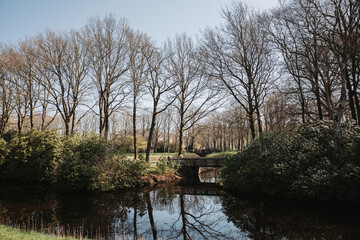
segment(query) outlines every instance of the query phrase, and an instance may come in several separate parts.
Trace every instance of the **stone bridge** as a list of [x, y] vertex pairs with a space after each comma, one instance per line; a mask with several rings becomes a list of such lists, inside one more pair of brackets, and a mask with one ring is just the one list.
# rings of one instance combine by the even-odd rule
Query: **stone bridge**
[[174, 161], [182, 166], [193, 167], [222, 167], [224, 163], [225, 158], [223, 157], [207, 157], [209, 158], [203, 157], [199, 157], [201, 158], [181, 158], [177, 159], [175, 158], [173, 159]]
[[180, 165], [179, 172], [182, 176], [188, 178], [186, 179], [190, 179], [199, 180], [199, 176], [198, 176], [200, 168], [203, 167], [214, 167], [218, 168], [223, 166], [225, 158], [223, 157], [202, 157], [198, 158], [180, 158], [176, 159], [176, 158], [173, 159], [176, 163]]

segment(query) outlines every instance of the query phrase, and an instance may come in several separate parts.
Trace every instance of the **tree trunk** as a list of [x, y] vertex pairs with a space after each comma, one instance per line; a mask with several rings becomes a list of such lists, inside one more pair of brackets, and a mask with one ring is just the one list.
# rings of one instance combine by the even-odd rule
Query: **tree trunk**
[[251, 112], [248, 117], [249, 117], [249, 126], [250, 124], [251, 135], [252, 139], [255, 139], [256, 136], [255, 127], [253, 115], [253, 113]]
[[183, 127], [184, 129], [183, 123], [183, 119], [180, 124], [179, 135], [179, 146], [178, 155], [180, 156], [182, 153], [183, 137]]
[[151, 123], [149, 131], [149, 135], [147, 143], [146, 154], [146, 160], [149, 164], [150, 160], [150, 156], [151, 146], [153, 136], [154, 128], [155, 128], [156, 114], [155, 114], [157, 110], [156, 111], [156, 107], [154, 107], [154, 111], [153, 111]]
[[262, 123], [261, 116], [258, 106], [256, 109], [257, 118], [258, 126], [259, 135], [261, 135], [262, 131], [263, 133], [262, 127]]
[[346, 79], [348, 93], [349, 105], [349, 106], [351, 114], [352, 120], [353, 118], [356, 122], [357, 120], [357, 116], [355, 108], [355, 102], [354, 104], [355, 99], [355, 95], [352, 89], [352, 87], [350, 83], [350, 80], [347, 74]]
[[155, 135], [154, 148], [154, 152], [157, 153], [158, 152], [158, 148], [159, 134], [159, 129], [156, 129], [155, 131]]
[[186, 222], [185, 205], [184, 199], [184, 195], [182, 194], [180, 194], [180, 204], [181, 210], [182, 224], [183, 226], [182, 227], [183, 239], [186, 240], [187, 240]]
[[301, 111], [302, 123], [305, 123], [306, 122], [305, 117], [305, 100], [302, 89], [301, 85], [299, 84], [300, 95]]
[[103, 107], [102, 94], [99, 99], [98, 108], [99, 106], [99, 136], [101, 137], [105, 137], [103, 136], [104, 120], [103, 111]]
[[[357, 94], [355, 94], [354, 99], [355, 99], [355, 103], [357, 111], [357, 124], [359, 124], [360, 126], [360, 104], [359, 99], [357, 95]], [[356, 93], [356, 89], [355, 88], [355, 93]]]
[[334, 119], [333, 122], [333, 128], [334, 144], [334, 151], [336, 155], [339, 152], [341, 144], [341, 129], [340, 125], [341, 125], [340, 121], [338, 119]]
[[[321, 102], [319, 86], [319, 76], [318, 72], [315, 71], [314, 76], [315, 85], [314, 88], [315, 88], [314, 91], [316, 99], [317, 106], [319, 118], [319, 120], [323, 120], [323, 115]], [[316, 61], [315, 64], [315, 69], [318, 69], [318, 65]], [[316, 37], [315, 40], [315, 45], [314, 45], [316, 48]]]
[[66, 118], [65, 120], [64, 118], [65, 130], [65, 135], [68, 136], [70, 132], [70, 122], [68, 118]]
[[145, 194], [147, 205], [148, 214], [151, 226], [151, 228], [153, 235], [153, 239], [156, 240], [157, 238], [157, 232], [154, 219], [153, 216], [153, 210], [150, 197], [150, 193], [149, 192], [145, 193]]
[[357, 113], [357, 122], [360, 126], [360, 105], [358, 96], [357, 92], [358, 84], [359, 84], [356, 80], [357, 74], [355, 69], [357, 68], [359, 72], [360, 68], [358, 65], [358, 61], [357, 63], [356, 59], [352, 58], [352, 70], [353, 68], [352, 75], [352, 83], [354, 95], [354, 99]]
[[46, 117], [47, 111], [46, 103], [45, 102], [42, 108], [43, 109], [41, 117], [41, 130], [44, 130], [45, 126]]
[[135, 201], [134, 211], [134, 215], [133, 220], [134, 220], [133, 224], [134, 230], [134, 240], [138, 239], [137, 230], [137, 205]]
[[334, 150], [335, 154], [338, 154], [341, 149], [341, 122], [345, 108], [346, 100], [347, 99], [346, 92], [347, 87], [346, 86], [346, 65], [344, 59], [347, 59], [343, 57], [343, 61], [341, 63], [341, 67], [342, 73], [341, 79], [342, 81], [341, 86], [340, 101], [338, 109], [336, 116], [334, 116], [333, 121], [334, 142]]
[[104, 117], [104, 123], [103, 121], [104, 126], [103, 137], [106, 141], [108, 140], [109, 130], [109, 118], [108, 114], [105, 114]]
[[109, 107], [110, 107], [109, 105], [110, 93], [108, 92], [106, 92], [106, 99], [103, 99], [103, 104], [102, 102], [103, 110], [103, 117], [104, 115], [103, 122], [103, 137], [105, 140], [106, 141], [108, 140], [109, 130], [109, 122], [110, 118]]
[[33, 115], [34, 109], [33, 108], [32, 101], [31, 99], [30, 106], [30, 117], [29, 115], [30, 119], [30, 129], [32, 130], [34, 127]]
[[167, 137], [167, 152], [169, 152], [170, 148], [170, 120], [168, 124]]
[[[179, 157], [182, 153], [183, 138], [184, 126], [184, 102], [181, 102], [180, 111], [180, 119], [179, 136], [179, 146], [178, 155]], [[184, 97], [183, 98], [184, 100]]]
[[22, 132], [22, 128], [23, 124], [22, 121], [23, 123], [21, 115], [18, 113], [17, 116], [18, 114], [18, 119], [17, 123], [18, 131], [20, 134]]
[[76, 118], [76, 114], [74, 110], [72, 117], [71, 130], [71, 134], [74, 134], [75, 124]]
[[137, 149], [137, 145], [136, 128], [136, 96], [134, 96], [133, 103], [133, 137], [134, 143], [133, 141], [134, 151], [134, 157], [135, 161], [137, 158], [137, 154], [138, 156], [137, 151], [138, 151]]

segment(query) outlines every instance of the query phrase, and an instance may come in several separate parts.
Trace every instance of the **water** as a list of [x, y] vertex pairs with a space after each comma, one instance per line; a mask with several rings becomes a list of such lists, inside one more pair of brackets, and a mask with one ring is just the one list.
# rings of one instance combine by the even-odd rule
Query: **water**
[[[165, 187], [154, 189], [144, 189], [101, 194], [81, 194], [62, 196], [58, 196], [39, 187], [28, 187], [0, 186], [0, 219], [10, 225], [18, 225], [22, 223], [22, 227], [31, 225], [35, 228], [46, 232], [46, 226], [53, 226], [53, 232], [76, 231], [91, 237], [103, 237], [103, 239], [114, 239], [126, 236], [131, 239], [137, 238], [150, 239], [266, 239], [360, 239], [360, 211], [358, 207], [352, 206], [332, 206], [324, 204], [303, 203], [235, 196], [229, 195], [210, 183]], [[217, 178], [208, 173], [200, 178], [203, 182], [211, 182]]]

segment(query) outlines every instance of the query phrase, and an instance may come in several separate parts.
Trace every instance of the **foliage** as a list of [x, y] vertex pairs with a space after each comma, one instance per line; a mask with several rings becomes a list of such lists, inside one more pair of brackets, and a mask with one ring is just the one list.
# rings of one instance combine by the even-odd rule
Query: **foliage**
[[165, 173], [167, 166], [167, 159], [163, 157], [161, 157], [158, 162], [157, 165], [157, 169], [159, 173]]
[[159, 153], [168, 152], [172, 153], [170, 152], [176, 152], [177, 148], [176, 150], [173, 144], [168, 145], [167, 141], [161, 140], [160, 139], [157, 143], [157, 152]]
[[7, 142], [2, 138], [0, 138], [0, 166], [5, 162], [7, 154], [8, 154]]
[[13, 134], [13, 132], [5, 133], [4, 138], [0, 138], [0, 175], [2, 180], [11, 181], [17, 181], [27, 183], [51, 183], [56, 185], [59, 190], [66, 191], [108, 191], [117, 189], [138, 186], [140, 177], [146, 172], [148, 166], [145, 161], [140, 161], [128, 160], [125, 155], [121, 155], [104, 140], [96, 135], [86, 136], [88, 137], [72, 136], [61, 137], [54, 131], [31, 131], [25, 134]]
[[12, 179], [24, 182], [44, 182], [53, 183], [55, 180], [56, 172], [60, 158], [59, 149], [60, 139], [55, 131], [31, 131], [23, 135], [11, 135], [7, 144], [6, 159], [2, 168], [3, 173], [2, 176], [6, 179]]
[[1, 134], [0, 137], [4, 139], [7, 142], [9, 142], [14, 138], [18, 136], [18, 132], [14, 130], [11, 129]]
[[145, 154], [141, 153], [138, 155], [138, 159], [142, 161], [145, 161], [146, 157], [145, 159]]
[[138, 177], [144, 174], [145, 170], [147, 169], [147, 165], [145, 161], [131, 160], [126, 159], [117, 157], [109, 157], [103, 161], [98, 161], [98, 164], [95, 165], [96, 171], [91, 185], [89, 190], [102, 191], [109, 191], [118, 189], [123, 188], [129, 188], [139, 186]]
[[223, 174], [224, 187], [243, 192], [258, 192], [270, 195], [283, 195], [287, 197], [326, 200], [355, 201], [360, 197], [360, 161], [359, 157], [360, 145], [360, 128], [349, 124], [342, 125], [342, 150], [338, 155], [334, 154], [331, 122], [323, 122], [302, 125], [286, 136], [275, 132], [262, 134], [259, 138], [255, 139], [241, 152], [235, 155], [226, 161]]
[[127, 161], [126, 156], [117, 154], [108, 146], [104, 140], [96, 135], [82, 138], [80, 137], [69, 137], [64, 140], [62, 149], [63, 161], [59, 167], [57, 183], [60, 190], [69, 191], [79, 190], [82, 191], [106, 191], [128, 187], [133, 187], [137, 185], [137, 180], [146, 167], [138, 161], [128, 160]]
[[160, 158], [157, 164], [157, 172], [161, 174], [163, 174], [167, 172], [172, 172], [177, 170], [178, 168], [178, 167], [174, 160], [170, 158], [171, 159], [168, 159], [164, 157], [160, 157]]
[[[134, 140], [133, 136], [124, 136], [126, 137], [122, 137], [116, 138], [113, 142], [113, 144], [117, 147], [115, 148], [121, 149], [121, 151], [129, 153], [133, 153], [134, 151]], [[143, 152], [146, 150], [147, 142], [145, 138], [141, 135], [137, 135], [137, 149], [139, 152]]]

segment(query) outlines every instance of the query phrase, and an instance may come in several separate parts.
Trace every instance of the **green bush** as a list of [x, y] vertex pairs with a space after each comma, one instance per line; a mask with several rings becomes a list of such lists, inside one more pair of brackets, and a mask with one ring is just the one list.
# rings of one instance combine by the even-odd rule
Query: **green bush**
[[318, 122], [302, 125], [286, 136], [279, 133], [265, 133], [260, 137], [254, 140], [242, 151], [226, 161], [223, 171], [223, 177], [224, 187], [243, 192], [258, 192], [277, 196], [281, 195], [287, 197], [326, 200], [355, 201], [360, 198], [360, 151], [360, 128], [346, 123], [342, 128], [342, 147], [340, 153], [334, 154], [331, 122]]
[[[225, 160], [225, 166], [222, 172], [223, 176], [224, 186], [230, 188], [236, 187], [236, 191], [249, 192], [255, 192], [260, 191], [272, 195], [282, 191], [284, 185], [281, 180], [286, 179], [286, 175], [290, 173], [286, 162], [281, 162], [281, 153], [286, 154], [287, 138], [279, 133], [264, 133], [261, 137], [254, 140], [242, 151]], [[269, 171], [271, 167], [275, 171]]]
[[162, 157], [158, 160], [157, 167], [157, 172], [161, 174], [165, 173], [167, 168], [167, 162], [166, 158]]
[[121, 155], [117, 152], [101, 138], [96, 135], [85, 137], [75, 136], [61, 137], [54, 131], [32, 131], [25, 134], [19, 134], [13, 131], [9, 131], [0, 137], [0, 180], [13, 181], [28, 183], [54, 183], [59, 190], [68, 191], [108, 191], [123, 188], [133, 187], [139, 184], [140, 176], [146, 172], [148, 165], [145, 161], [141, 161], [127, 160], [125, 155]]
[[1, 134], [0, 137], [4, 139], [6, 142], [10, 142], [13, 138], [18, 137], [18, 135], [19, 135], [17, 131], [11, 129]]
[[[129, 153], [134, 153], [134, 147], [133, 142], [134, 144], [134, 140], [133, 136], [128, 136], [120, 137], [120, 136], [113, 139], [112, 143], [116, 148], [120, 149], [124, 152]], [[137, 135], [137, 151], [140, 152], [145, 152], [147, 145], [147, 140], [141, 135]]]
[[[114, 150], [115, 148], [96, 135], [84, 137], [76, 136], [61, 137], [54, 131], [32, 131], [25, 134], [19, 134], [13, 131], [9, 131], [1, 135], [0, 140], [0, 180], [21, 182], [28, 183], [48, 183], [55, 184], [58, 190], [67, 191], [109, 191], [122, 188], [136, 187], [141, 183], [140, 178], [147, 173], [149, 166], [144, 160], [128, 160], [125, 155], [120, 154]], [[163, 170], [161, 166], [158, 168], [163, 172], [174, 167], [172, 163], [163, 162]], [[144, 158], [140, 153], [139, 158]]]
[[69, 137], [64, 139], [62, 149], [62, 153], [63, 159], [59, 167], [58, 172], [57, 185], [61, 191], [73, 191], [77, 190], [82, 191], [107, 191], [120, 188], [133, 187], [137, 184], [137, 180], [142, 173], [144, 167], [137, 161], [127, 160], [125, 156], [118, 155], [108, 146], [104, 140], [95, 135], [87, 137]]
[[6, 159], [9, 152], [9, 151], [6, 141], [4, 139], [0, 138], [0, 174], [3, 175], [2, 165], [4, 164]]
[[173, 159], [168, 159], [165, 157], [160, 157], [158, 162], [156, 166], [157, 166], [156, 172], [162, 174], [163, 174], [167, 172], [172, 172], [177, 170], [178, 168], [178, 167], [174, 161]]
[[41, 182], [52, 183], [55, 181], [56, 171], [60, 158], [58, 148], [60, 140], [55, 131], [45, 131], [41, 132], [37, 131], [31, 131], [23, 135], [12, 135], [7, 144], [7, 152], [6, 159], [3, 165], [3, 178], [15, 180], [23, 182]]
[[118, 189], [123, 188], [128, 188], [135, 187], [139, 185], [139, 176], [143, 175], [144, 171], [144, 163], [146, 162], [141, 161], [129, 160], [125, 158], [120, 158], [115, 156], [113, 157], [108, 157], [103, 161], [99, 161], [95, 166], [96, 170], [94, 176], [92, 180], [91, 185], [89, 185], [89, 190], [96, 191], [109, 191]]
[[7, 155], [9, 151], [7, 146], [7, 142], [2, 138], [0, 138], [0, 166], [5, 162]]

